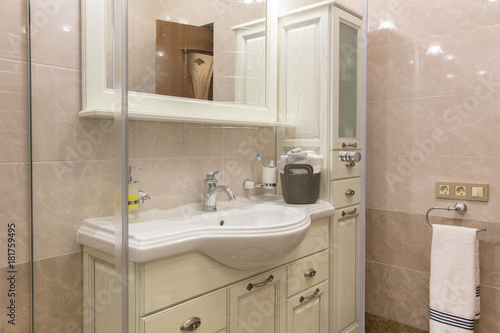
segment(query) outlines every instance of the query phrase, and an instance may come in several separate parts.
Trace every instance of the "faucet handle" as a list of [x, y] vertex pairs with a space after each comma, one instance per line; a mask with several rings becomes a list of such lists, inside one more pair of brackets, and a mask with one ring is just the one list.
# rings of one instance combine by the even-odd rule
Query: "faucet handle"
[[215, 178], [215, 175], [222, 175], [222, 172], [220, 171], [215, 171], [213, 172], [209, 172], [206, 174], [206, 178]]

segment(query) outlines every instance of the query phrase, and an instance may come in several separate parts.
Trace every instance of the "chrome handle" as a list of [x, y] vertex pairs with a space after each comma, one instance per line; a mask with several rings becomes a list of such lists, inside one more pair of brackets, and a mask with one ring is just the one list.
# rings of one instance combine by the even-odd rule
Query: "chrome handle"
[[343, 143], [342, 144], [342, 148], [350, 147], [355, 148], [357, 148], [357, 143], [346, 144], [345, 142]]
[[320, 291], [319, 289], [320, 288], [316, 289], [314, 293], [312, 295], [306, 296], [301, 296], [299, 300], [300, 302], [301, 303], [305, 301], [306, 300], [312, 299], [319, 295]]
[[249, 283], [247, 287], [247, 290], [250, 291], [254, 288], [266, 286], [268, 283], [273, 281], [274, 277], [273, 275], [270, 275], [265, 281], [258, 283], [255, 284]]
[[192, 317], [188, 319], [181, 325], [180, 330], [183, 331], [193, 331], [200, 327], [201, 325], [201, 319], [198, 317]]
[[346, 166], [350, 167], [354, 167], [355, 166], [355, 162], [359, 162], [361, 159], [361, 154], [360, 152], [346, 151], [341, 151], [338, 156], [340, 161], [347, 162], [346, 165]]
[[217, 175], [222, 175], [222, 172], [220, 171], [216, 171], [212, 172], [208, 172], [206, 175], [206, 178], [214, 178], [216, 174]]
[[355, 191], [351, 189], [348, 189], [345, 193], [346, 196], [351, 196], [355, 195]]
[[304, 277], [313, 277], [317, 274], [316, 273], [315, 269], [311, 268], [310, 268], [306, 270], [304, 274]]
[[343, 217], [347, 215], [352, 215], [357, 213], [357, 209], [355, 207], [353, 210], [346, 212], [347, 211], [342, 211], [342, 215], [341, 213], [342, 217]]

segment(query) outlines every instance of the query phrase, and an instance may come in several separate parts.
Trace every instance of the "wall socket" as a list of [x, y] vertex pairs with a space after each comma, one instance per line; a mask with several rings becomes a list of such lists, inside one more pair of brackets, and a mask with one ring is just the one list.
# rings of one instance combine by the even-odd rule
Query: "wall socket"
[[463, 183], [451, 182], [438, 181], [436, 184], [436, 197], [446, 199], [458, 199], [474, 201], [480, 201], [487, 202], [489, 199], [489, 185], [487, 184]]

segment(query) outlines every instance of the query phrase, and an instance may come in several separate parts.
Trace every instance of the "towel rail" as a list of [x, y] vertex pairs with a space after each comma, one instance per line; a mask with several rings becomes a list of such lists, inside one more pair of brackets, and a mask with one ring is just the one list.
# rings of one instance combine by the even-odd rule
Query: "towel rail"
[[[428, 210], [426, 214], [426, 220], [428, 224], [432, 227], [432, 223], [429, 220], [429, 213], [433, 210], [445, 210], [449, 211], [452, 210], [462, 214], [465, 214], [467, 207], [465, 203], [463, 202], [458, 202], [453, 206], [455, 207], [433, 207]], [[481, 227], [481, 228], [476, 230], [476, 232], [486, 231], [487, 230], [485, 227]]]

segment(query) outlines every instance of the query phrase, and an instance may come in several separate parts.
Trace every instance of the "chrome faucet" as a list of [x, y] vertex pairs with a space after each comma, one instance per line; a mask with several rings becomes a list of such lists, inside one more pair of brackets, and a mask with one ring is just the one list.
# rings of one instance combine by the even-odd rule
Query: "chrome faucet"
[[206, 178], [204, 180], [203, 206], [202, 211], [217, 211], [217, 205], [216, 198], [219, 192], [224, 192], [228, 197], [230, 201], [235, 200], [235, 197], [233, 193], [228, 187], [223, 185], [217, 186], [218, 181], [214, 176], [223, 174], [220, 171], [210, 172], [206, 174]]

